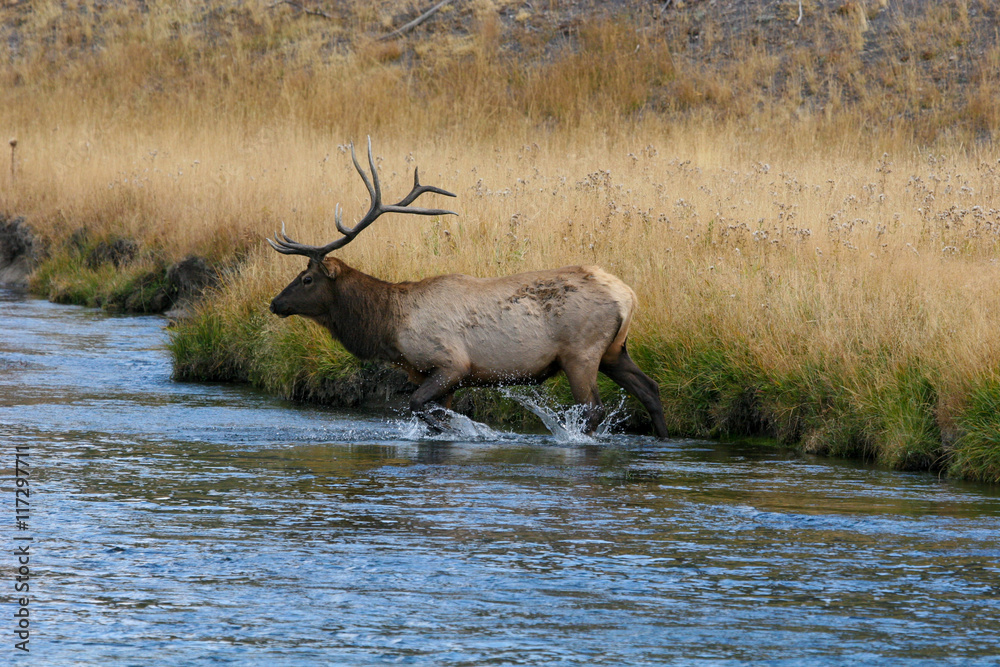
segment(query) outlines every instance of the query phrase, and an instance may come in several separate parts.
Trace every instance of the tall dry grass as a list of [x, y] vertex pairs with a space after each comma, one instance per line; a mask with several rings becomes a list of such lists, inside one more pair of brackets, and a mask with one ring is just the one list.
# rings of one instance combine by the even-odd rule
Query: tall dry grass
[[[588, 18], [517, 33], [519, 2], [478, 2], [441, 16], [445, 29], [416, 36], [404, 45], [373, 40], [416, 3], [339, 3], [335, 19], [320, 19], [268, 4], [145, 3], [37, 3], [21, 17], [22, 43], [7, 40], [0, 75], [0, 126], [19, 139], [15, 170], [0, 169], [0, 210], [26, 215], [54, 249], [36, 287], [50, 293], [69, 289], [87, 273], [65, 241], [82, 226], [95, 238], [122, 236], [140, 240], [146, 268], [197, 252], [232, 268], [224, 288], [173, 339], [181, 375], [247, 379], [292, 396], [357, 366], [315, 328], [267, 317], [266, 302], [303, 264], [266, 249], [260, 238], [285, 224], [292, 237], [317, 244], [331, 238], [333, 205], [342, 202], [349, 218], [367, 206], [367, 192], [351, 166], [346, 141], [372, 135], [387, 196], [408, 191], [413, 166], [420, 165], [422, 180], [457, 192], [458, 218], [381, 220], [340, 254], [348, 262], [385, 279], [412, 279], [452, 270], [486, 276], [572, 263], [602, 264], [635, 287], [642, 305], [631, 343], [642, 364], [662, 385], [669, 421], [676, 432], [712, 435], [766, 433], [816, 452], [869, 457], [900, 468], [946, 468], [966, 477], [1000, 480], [1000, 310], [996, 297], [1000, 233], [997, 156], [988, 138], [997, 131], [1000, 55], [995, 46], [981, 54], [968, 85], [925, 90], [963, 48], [962, 12], [989, 10], [988, 4], [940, 2], [953, 23], [914, 40], [933, 12], [898, 19], [883, 48], [894, 51], [892, 72], [872, 72], [863, 66], [870, 33], [851, 12], [814, 14], [817, 45], [779, 54], [766, 41], [732, 44], [736, 56], [713, 64], [693, 57], [688, 24], [662, 26], [649, 14]], [[726, 44], [720, 27], [697, 23], [705, 52]]]
[[[462, 145], [437, 146], [445, 162], [415, 154], [425, 180], [457, 191], [459, 217], [436, 220], [392, 218], [378, 222], [339, 256], [380, 277], [400, 280], [453, 271], [489, 276], [574, 262], [605, 265], [636, 288], [643, 306], [633, 328], [633, 345], [663, 388], [673, 427], [681, 432], [715, 434], [767, 431], [789, 442], [805, 441], [812, 451], [877, 457], [886, 464], [915, 468], [941, 466], [962, 434], [968, 389], [993, 381], [998, 367], [1000, 309], [996, 297], [1000, 216], [997, 204], [997, 165], [972, 157], [917, 156], [897, 161], [886, 155], [824, 161], [779, 147], [746, 154], [738, 141], [720, 142], [717, 134], [645, 128], [641, 145], [618, 140], [595, 148], [555, 141], [492, 147], [486, 157], [464, 157]], [[252, 335], [271, 342], [287, 335], [287, 325], [266, 315], [266, 302], [305, 264], [260, 247], [213, 310], [224, 319], [227, 310], [260, 317]], [[360, 215], [367, 197], [346, 155], [338, 154], [340, 192], [308, 214], [283, 216], [293, 237], [319, 243], [331, 238], [329, 207], [336, 198]], [[287, 391], [311, 372], [307, 364], [268, 375], [277, 356], [265, 345], [258, 356], [239, 348], [256, 380]], [[386, 191], [403, 193], [409, 188], [409, 152], [391, 145], [382, 164]]]

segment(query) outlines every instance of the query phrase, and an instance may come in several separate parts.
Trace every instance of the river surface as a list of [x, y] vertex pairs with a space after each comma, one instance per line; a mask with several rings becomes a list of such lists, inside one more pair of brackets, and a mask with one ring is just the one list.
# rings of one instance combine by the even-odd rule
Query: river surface
[[[280, 665], [697, 664], [713, 665], [1000, 664], [1000, 495], [995, 488], [946, 482], [928, 474], [906, 474], [745, 445], [613, 435], [591, 440], [470, 428], [431, 440], [404, 414], [343, 412], [293, 405], [239, 386], [173, 382], [162, 318], [116, 317], [0, 291], [0, 441], [4, 479], [0, 664], [75, 665]], [[15, 649], [15, 546], [30, 544], [30, 654]], [[15, 530], [14, 456], [17, 446], [30, 460], [30, 514]]]

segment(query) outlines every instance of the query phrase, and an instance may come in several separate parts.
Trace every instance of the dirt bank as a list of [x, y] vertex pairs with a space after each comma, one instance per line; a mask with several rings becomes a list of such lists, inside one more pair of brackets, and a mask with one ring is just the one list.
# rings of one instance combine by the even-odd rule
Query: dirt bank
[[0, 285], [8, 285], [27, 286], [29, 276], [41, 254], [42, 246], [24, 219], [19, 217], [7, 218], [0, 217]]

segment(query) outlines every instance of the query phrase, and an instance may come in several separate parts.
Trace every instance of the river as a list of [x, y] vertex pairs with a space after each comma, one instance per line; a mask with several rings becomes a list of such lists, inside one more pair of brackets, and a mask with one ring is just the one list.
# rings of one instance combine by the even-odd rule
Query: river
[[[768, 447], [618, 435], [589, 439], [471, 429], [429, 439], [407, 415], [347, 412], [290, 404], [242, 386], [173, 382], [162, 318], [110, 316], [94, 310], [50, 303], [0, 289], [0, 442], [2, 446], [4, 530], [0, 663], [15, 657], [37, 665], [214, 665], [425, 664], [429, 665], [856, 664], [1000, 664], [1000, 494], [997, 489], [800, 455]], [[15, 453], [29, 454], [30, 506], [16, 527], [14, 475]], [[30, 545], [30, 592], [17, 594], [16, 546]], [[29, 655], [16, 648], [17, 609], [30, 610]]]

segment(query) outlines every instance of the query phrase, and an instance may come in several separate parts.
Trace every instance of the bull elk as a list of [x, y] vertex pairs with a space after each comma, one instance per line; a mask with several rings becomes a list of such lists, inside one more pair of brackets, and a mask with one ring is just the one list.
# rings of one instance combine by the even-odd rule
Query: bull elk
[[343, 226], [339, 203], [333, 219], [341, 236], [324, 246], [303, 245], [289, 238], [282, 226], [281, 238], [265, 239], [278, 253], [307, 256], [309, 264], [272, 302], [269, 310], [280, 317], [299, 315], [317, 322], [356, 357], [386, 361], [404, 368], [417, 388], [409, 400], [410, 409], [433, 429], [442, 430], [453, 393], [457, 388], [541, 383], [561, 370], [566, 374], [575, 401], [585, 406], [586, 431], [592, 434], [605, 415], [597, 389], [598, 370], [636, 397], [649, 413], [657, 436], [665, 437], [667, 432], [657, 383], [643, 373], [629, 356], [625, 341], [637, 301], [634, 292], [618, 278], [594, 266], [573, 266], [493, 278], [480, 278], [457, 274], [435, 276], [416, 282], [390, 283], [365, 274], [328, 254], [346, 245], [384, 213], [393, 212], [432, 216], [456, 214], [446, 210], [409, 207], [418, 196], [428, 192], [454, 197], [450, 192], [420, 183], [416, 168], [412, 192], [394, 205], [384, 205], [369, 138], [368, 151], [371, 181], [362, 169], [351, 146], [352, 159], [369, 192], [372, 204], [364, 217], [351, 228]]

